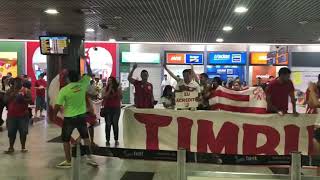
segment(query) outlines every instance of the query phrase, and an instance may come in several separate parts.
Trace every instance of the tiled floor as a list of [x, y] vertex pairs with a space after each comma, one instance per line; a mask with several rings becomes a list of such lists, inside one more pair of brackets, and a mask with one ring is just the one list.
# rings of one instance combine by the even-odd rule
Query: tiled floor
[[[45, 121], [41, 121], [36, 123], [31, 127], [27, 142], [28, 153], [23, 154], [18, 151], [20, 147], [18, 138], [15, 146], [16, 152], [12, 155], [6, 155], [1, 152], [0, 155], [0, 180], [67, 180], [71, 179], [71, 169], [58, 169], [54, 166], [64, 159], [62, 144], [56, 143], [48, 143], [47, 141], [60, 135], [60, 128], [52, 124], [49, 124]], [[127, 171], [140, 172], [155, 172], [153, 180], [172, 180], [176, 179], [176, 163], [172, 162], [155, 161], [125, 160], [117, 158], [95, 157], [95, 158], [100, 165], [99, 168], [93, 168], [82, 163], [81, 168], [81, 180], [104, 180], [108, 179], [113, 180], [120, 180]], [[262, 173], [271, 174], [271, 172], [268, 168], [262, 167], [230, 166], [226, 166], [202, 164], [188, 164], [187, 167], [188, 171], [212, 171], [235, 172]], [[102, 120], [100, 126], [96, 127], [95, 132], [95, 140], [98, 145], [103, 146], [105, 142], [104, 133], [104, 121]], [[8, 146], [7, 130], [0, 132], [0, 151], [4, 151]], [[122, 139], [122, 133], [120, 130], [120, 139]], [[120, 120], [120, 128], [122, 124]]]

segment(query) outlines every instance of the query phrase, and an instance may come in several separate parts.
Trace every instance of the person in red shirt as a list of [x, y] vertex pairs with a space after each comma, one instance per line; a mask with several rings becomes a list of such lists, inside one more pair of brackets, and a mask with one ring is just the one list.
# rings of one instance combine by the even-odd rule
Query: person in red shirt
[[294, 93], [294, 86], [291, 80], [290, 81], [291, 70], [288, 68], [281, 68], [279, 71], [279, 77], [274, 80], [270, 82], [266, 90], [267, 100], [267, 104], [268, 104], [267, 108], [268, 112], [273, 113], [277, 113], [282, 116], [287, 113], [288, 109], [289, 96], [290, 97], [293, 109], [293, 113], [296, 117], [298, 114], [296, 110], [296, 101]]
[[25, 153], [27, 151], [25, 146], [28, 132], [29, 116], [28, 106], [32, 101], [31, 91], [23, 87], [23, 83], [21, 79], [20, 78], [16, 78], [14, 79], [13, 80], [13, 85], [6, 94], [5, 96], [5, 100], [7, 103], [8, 112], [7, 117], [7, 127], [8, 131], [9, 143], [10, 145], [8, 149], [5, 153], [10, 154], [14, 152], [14, 144], [16, 139], [16, 135], [19, 130], [19, 132], [21, 145], [21, 152]]
[[45, 74], [43, 73], [39, 75], [39, 79], [35, 82], [36, 96], [36, 109], [35, 116], [37, 117], [39, 110], [40, 112], [40, 117], [44, 117], [42, 113], [46, 108], [46, 105], [45, 96], [47, 84], [45, 80], [44, 79]]
[[118, 124], [121, 111], [121, 106], [122, 92], [118, 82], [117, 81], [114, 77], [109, 77], [108, 80], [103, 97], [103, 102], [105, 119], [106, 123], [105, 127], [106, 141], [106, 146], [110, 146], [110, 136], [111, 126], [112, 126], [114, 134], [115, 145], [118, 146], [119, 144], [118, 140], [119, 128]]
[[144, 70], [141, 71], [141, 81], [137, 80], [136, 80], [132, 78], [133, 74], [137, 67], [137, 64], [134, 64], [133, 68], [130, 73], [128, 77], [128, 81], [132, 84], [133, 84], [135, 88], [134, 101], [136, 108], [154, 108], [154, 102], [153, 89], [153, 85], [147, 81], [149, 76], [148, 71]]

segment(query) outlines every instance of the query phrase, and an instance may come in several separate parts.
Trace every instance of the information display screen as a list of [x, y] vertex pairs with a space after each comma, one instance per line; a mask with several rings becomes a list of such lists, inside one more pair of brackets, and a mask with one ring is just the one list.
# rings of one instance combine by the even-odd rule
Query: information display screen
[[40, 40], [41, 54], [46, 55], [59, 55], [68, 54], [69, 38], [65, 36], [40, 36], [39, 38]]

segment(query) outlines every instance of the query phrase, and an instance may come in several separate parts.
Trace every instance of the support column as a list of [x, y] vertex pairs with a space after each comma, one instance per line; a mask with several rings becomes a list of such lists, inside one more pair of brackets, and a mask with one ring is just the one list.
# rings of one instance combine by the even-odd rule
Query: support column
[[[59, 84], [51, 84], [51, 81], [64, 69], [78, 71], [80, 76], [80, 55], [84, 55], [84, 41], [83, 36], [76, 36], [70, 35], [72, 36], [67, 36], [71, 39], [70, 40], [68, 48], [68, 54], [66, 55], [48, 55], [47, 58], [47, 76], [49, 88], [51, 87], [52, 89], [59, 90], [60, 86]], [[47, 108], [48, 110], [48, 119], [52, 122], [57, 123], [55, 124], [60, 124], [61, 123], [57, 120], [53, 120], [52, 118], [53, 103], [50, 103], [50, 101], [54, 101], [57, 99], [50, 99], [51, 95], [49, 93], [47, 100], [49, 107]], [[50, 93], [50, 91], [47, 92]]]

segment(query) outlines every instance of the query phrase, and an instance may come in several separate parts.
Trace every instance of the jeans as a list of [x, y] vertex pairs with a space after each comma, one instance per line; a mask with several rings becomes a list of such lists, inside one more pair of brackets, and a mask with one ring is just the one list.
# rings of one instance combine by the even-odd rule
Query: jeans
[[119, 126], [118, 126], [120, 114], [121, 113], [121, 109], [120, 107], [118, 108], [105, 108], [105, 119], [106, 123], [105, 127], [106, 141], [110, 142], [110, 138], [111, 126], [112, 126], [114, 134], [114, 140], [117, 141], [118, 141], [119, 131]]

